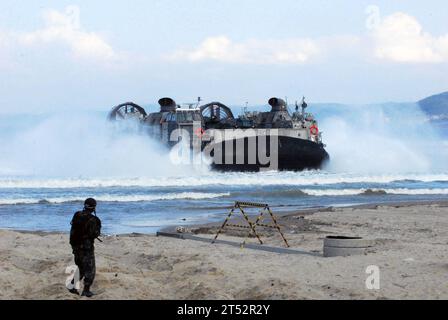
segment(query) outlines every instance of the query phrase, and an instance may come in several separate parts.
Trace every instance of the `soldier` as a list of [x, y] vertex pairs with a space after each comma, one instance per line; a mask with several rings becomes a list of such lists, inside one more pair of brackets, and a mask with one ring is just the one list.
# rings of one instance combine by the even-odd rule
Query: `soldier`
[[[101, 221], [96, 215], [96, 200], [92, 198], [87, 198], [84, 203], [84, 209], [75, 213], [71, 222], [70, 241], [73, 251], [75, 263], [79, 269], [79, 278], [81, 281], [84, 277], [84, 286], [81, 296], [92, 297], [93, 293], [89, 290], [92, 284], [95, 276], [95, 271], [94, 240], [100, 236], [101, 228]], [[79, 294], [78, 289], [74, 288], [69, 290], [72, 293]]]

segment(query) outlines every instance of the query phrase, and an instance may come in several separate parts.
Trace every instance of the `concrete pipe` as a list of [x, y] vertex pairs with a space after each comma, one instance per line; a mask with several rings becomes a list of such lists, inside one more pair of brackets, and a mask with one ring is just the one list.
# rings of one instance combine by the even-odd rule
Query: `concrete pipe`
[[366, 253], [367, 248], [372, 247], [374, 243], [370, 240], [364, 239], [360, 237], [333, 236], [329, 236], [324, 239], [324, 246], [323, 251], [324, 257], [347, 256], [358, 255], [362, 255]]

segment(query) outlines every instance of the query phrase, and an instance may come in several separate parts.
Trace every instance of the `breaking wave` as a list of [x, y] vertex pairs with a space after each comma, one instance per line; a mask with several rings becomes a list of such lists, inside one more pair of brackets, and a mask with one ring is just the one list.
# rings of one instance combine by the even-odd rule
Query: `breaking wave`
[[233, 193], [229, 196], [239, 196], [243, 195], [249, 197], [266, 197], [271, 196], [283, 198], [296, 198], [310, 196], [318, 196], [316, 197], [325, 196], [371, 196], [394, 195], [448, 195], [448, 189], [436, 188], [413, 189], [407, 188], [389, 188], [384, 189], [378, 188], [347, 188], [343, 189], [300, 189], [292, 190], [264, 191], [263, 190], [254, 192], [237, 193]]
[[[242, 195], [252, 197], [258, 197], [273, 196], [284, 198], [293, 198], [311, 196], [319, 197], [328, 196], [357, 196], [362, 195], [366, 196], [385, 195], [448, 195], [448, 189], [436, 188], [415, 189], [403, 188], [386, 189], [370, 188], [362, 188], [354, 189], [311, 189], [281, 190], [272, 192], [266, 191], [259, 191], [243, 193], [237, 192], [233, 193], [229, 192], [217, 193], [193, 192], [186, 192], [169, 194], [137, 195], [99, 195], [94, 197], [99, 201], [106, 202], [145, 202], [171, 200], [194, 200], [235, 197]], [[53, 204], [76, 203], [84, 201], [87, 196], [62, 197], [34, 198], [8, 198], [0, 199], [0, 205]]]
[[339, 196], [362, 195], [382, 195], [386, 194], [395, 195], [448, 195], [448, 189], [442, 189], [438, 188], [430, 189], [416, 189], [400, 188], [395, 189], [322, 189], [324, 190], [306, 189], [302, 191], [311, 196]]
[[112, 178], [90, 179], [79, 178], [69, 179], [37, 179], [15, 178], [0, 178], [0, 189], [31, 188], [41, 189], [80, 188], [136, 187], [193, 187], [213, 185], [214, 186], [270, 186], [284, 185], [299, 186], [322, 185], [363, 183], [373, 184], [372, 183], [384, 184], [396, 182], [405, 182], [409, 183], [426, 182], [448, 183], [448, 174], [418, 174], [396, 175], [364, 175], [342, 174], [334, 174], [323, 172], [303, 172], [299, 173], [293, 172], [267, 172], [263, 173], [230, 173], [224, 174], [220, 173], [206, 174], [199, 176], [185, 176], [169, 177], [171, 176], [152, 178], [145, 177], [133, 178]]
[[[182, 192], [184, 193], [156, 195], [129, 195], [125, 196], [113, 195], [100, 195], [95, 197], [98, 201], [109, 202], [136, 202], [166, 200], [192, 200], [209, 199], [223, 197], [230, 195], [230, 193], [210, 193], [188, 192]], [[8, 205], [31, 204], [57, 204], [75, 202], [83, 202], [87, 196], [85, 197], [59, 197], [42, 199], [30, 198], [2, 199], [0, 199], [0, 205]]]

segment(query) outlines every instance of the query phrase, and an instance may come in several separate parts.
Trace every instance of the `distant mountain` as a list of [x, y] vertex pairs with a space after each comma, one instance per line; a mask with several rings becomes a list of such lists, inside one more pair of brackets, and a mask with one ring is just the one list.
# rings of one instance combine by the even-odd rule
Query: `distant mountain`
[[418, 103], [421, 108], [427, 115], [431, 117], [432, 120], [448, 120], [448, 91], [443, 93], [431, 96], [420, 101]]
[[440, 94], [434, 95], [424, 99], [418, 102], [418, 104], [423, 111], [427, 114], [431, 122], [438, 131], [445, 136], [448, 137], [448, 91]]

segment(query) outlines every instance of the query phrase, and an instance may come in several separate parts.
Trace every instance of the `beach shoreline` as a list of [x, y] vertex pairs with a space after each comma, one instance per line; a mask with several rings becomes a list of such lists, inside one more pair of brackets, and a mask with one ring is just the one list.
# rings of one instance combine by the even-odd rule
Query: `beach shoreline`
[[[96, 244], [97, 274], [93, 289], [98, 293], [93, 299], [448, 299], [448, 288], [445, 280], [448, 269], [448, 201], [417, 202], [419, 203], [372, 204], [359, 206], [319, 208], [286, 213], [274, 212], [291, 248], [313, 253], [315, 255], [282, 254], [190, 240], [184, 240], [145, 234], [110, 235], [102, 238], [104, 242]], [[3, 289], [0, 293], [0, 299], [86, 299], [70, 294], [65, 287], [66, 268], [74, 264], [67, 233], [53, 232], [0, 230], [0, 285]], [[365, 255], [327, 258], [322, 257], [323, 239], [329, 235], [358, 236], [373, 240], [375, 244]], [[209, 224], [188, 226], [192, 234], [211, 240], [221, 222]], [[366, 268], [373, 265], [378, 267], [381, 273], [380, 289], [367, 289], [366, 284]], [[282, 239], [276, 232], [259, 230], [266, 246], [285, 247]], [[220, 235], [219, 239], [237, 242], [242, 242], [246, 235], [227, 231]], [[256, 238], [248, 237], [247, 243], [257, 243]]]

